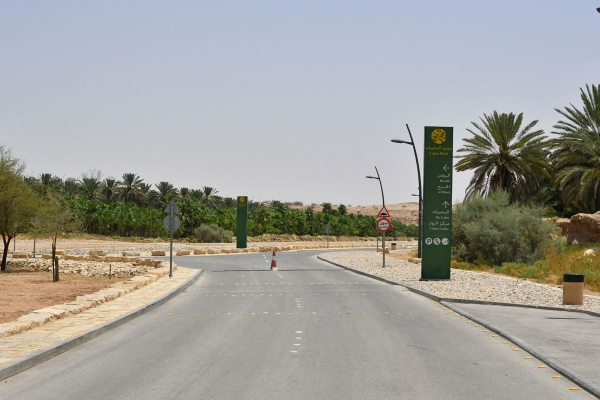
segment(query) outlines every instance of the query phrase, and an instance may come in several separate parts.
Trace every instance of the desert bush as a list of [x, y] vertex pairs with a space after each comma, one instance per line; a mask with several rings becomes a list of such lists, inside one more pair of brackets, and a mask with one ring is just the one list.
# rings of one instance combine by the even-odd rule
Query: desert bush
[[232, 233], [220, 227], [216, 224], [203, 224], [196, 228], [194, 232], [197, 241], [201, 243], [231, 243], [232, 239]]
[[476, 197], [458, 206], [453, 213], [452, 249], [453, 257], [458, 261], [464, 261], [479, 264], [499, 265], [509, 262], [531, 263], [543, 257], [546, 251], [556, 247], [550, 235], [554, 230], [554, 225], [542, 220], [544, 209], [537, 207], [524, 206], [517, 204], [510, 204], [508, 194], [503, 191], [495, 191], [486, 198]]

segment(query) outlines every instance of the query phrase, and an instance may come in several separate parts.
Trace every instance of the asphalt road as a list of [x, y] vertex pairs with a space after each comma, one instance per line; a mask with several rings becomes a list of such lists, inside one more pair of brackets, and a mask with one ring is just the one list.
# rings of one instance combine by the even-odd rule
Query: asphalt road
[[181, 257], [175, 260], [181, 266], [204, 269], [204, 275], [186, 291], [162, 306], [100, 337], [1, 383], [0, 399], [404, 399], [545, 399], [592, 398], [587, 392], [570, 390], [574, 385], [549, 368], [540, 368], [539, 360], [526, 358], [524, 351], [447, 310], [437, 303], [409, 292], [402, 287], [385, 284], [332, 266], [316, 259], [317, 252], [278, 253], [278, 272], [269, 271], [270, 255], [256, 253], [222, 256]]

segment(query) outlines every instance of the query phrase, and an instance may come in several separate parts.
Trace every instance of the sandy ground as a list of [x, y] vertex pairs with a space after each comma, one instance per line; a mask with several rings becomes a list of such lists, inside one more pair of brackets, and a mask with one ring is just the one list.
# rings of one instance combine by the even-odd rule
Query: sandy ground
[[93, 293], [107, 287], [112, 284], [125, 279], [90, 278], [78, 275], [66, 274], [61, 275], [59, 282], [52, 282], [52, 274], [48, 272], [33, 272], [14, 268], [9, 271], [0, 274], [0, 323], [12, 321], [23, 315], [35, 310], [50, 306], [74, 301], [77, 296]]
[[[409, 203], [387, 204], [386, 207], [393, 220], [397, 220], [405, 224], [412, 224], [416, 225], [418, 222], [418, 202], [407, 202]], [[381, 205], [370, 205], [366, 206], [359, 206], [347, 207], [347, 212], [353, 214], [359, 214], [371, 216], [377, 216], [381, 208]], [[317, 206], [312, 209], [317, 212], [321, 212], [323, 207]], [[307, 206], [292, 206], [292, 208], [305, 209]], [[337, 205], [333, 207], [337, 210]]]

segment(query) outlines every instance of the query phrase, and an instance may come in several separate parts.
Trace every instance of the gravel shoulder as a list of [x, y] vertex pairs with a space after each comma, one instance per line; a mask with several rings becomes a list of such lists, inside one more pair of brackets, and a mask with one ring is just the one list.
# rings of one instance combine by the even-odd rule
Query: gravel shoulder
[[481, 272], [452, 269], [450, 281], [419, 281], [421, 266], [410, 262], [394, 259], [390, 257], [386, 257], [386, 269], [382, 268], [382, 255], [373, 251], [356, 251], [354, 252], [336, 252], [320, 254], [321, 258], [373, 275], [377, 276], [425, 291], [443, 298], [473, 300], [550, 307], [556, 307], [575, 310], [584, 310], [600, 312], [600, 296], [585, 294], [583, 306], [566, 306], [562, 304], [562, 288], [552, 285], [540, 284], [523, 279]]

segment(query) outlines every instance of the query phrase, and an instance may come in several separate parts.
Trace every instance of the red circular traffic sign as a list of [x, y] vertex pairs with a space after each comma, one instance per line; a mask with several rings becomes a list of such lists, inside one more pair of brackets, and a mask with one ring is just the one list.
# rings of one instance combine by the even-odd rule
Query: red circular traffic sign
[[377, 229], [381, 232], [383, 233], [388, 232], [391, 228], [391, 223], [390, 219], [385, 217], [382, 217], [377, 220]]

